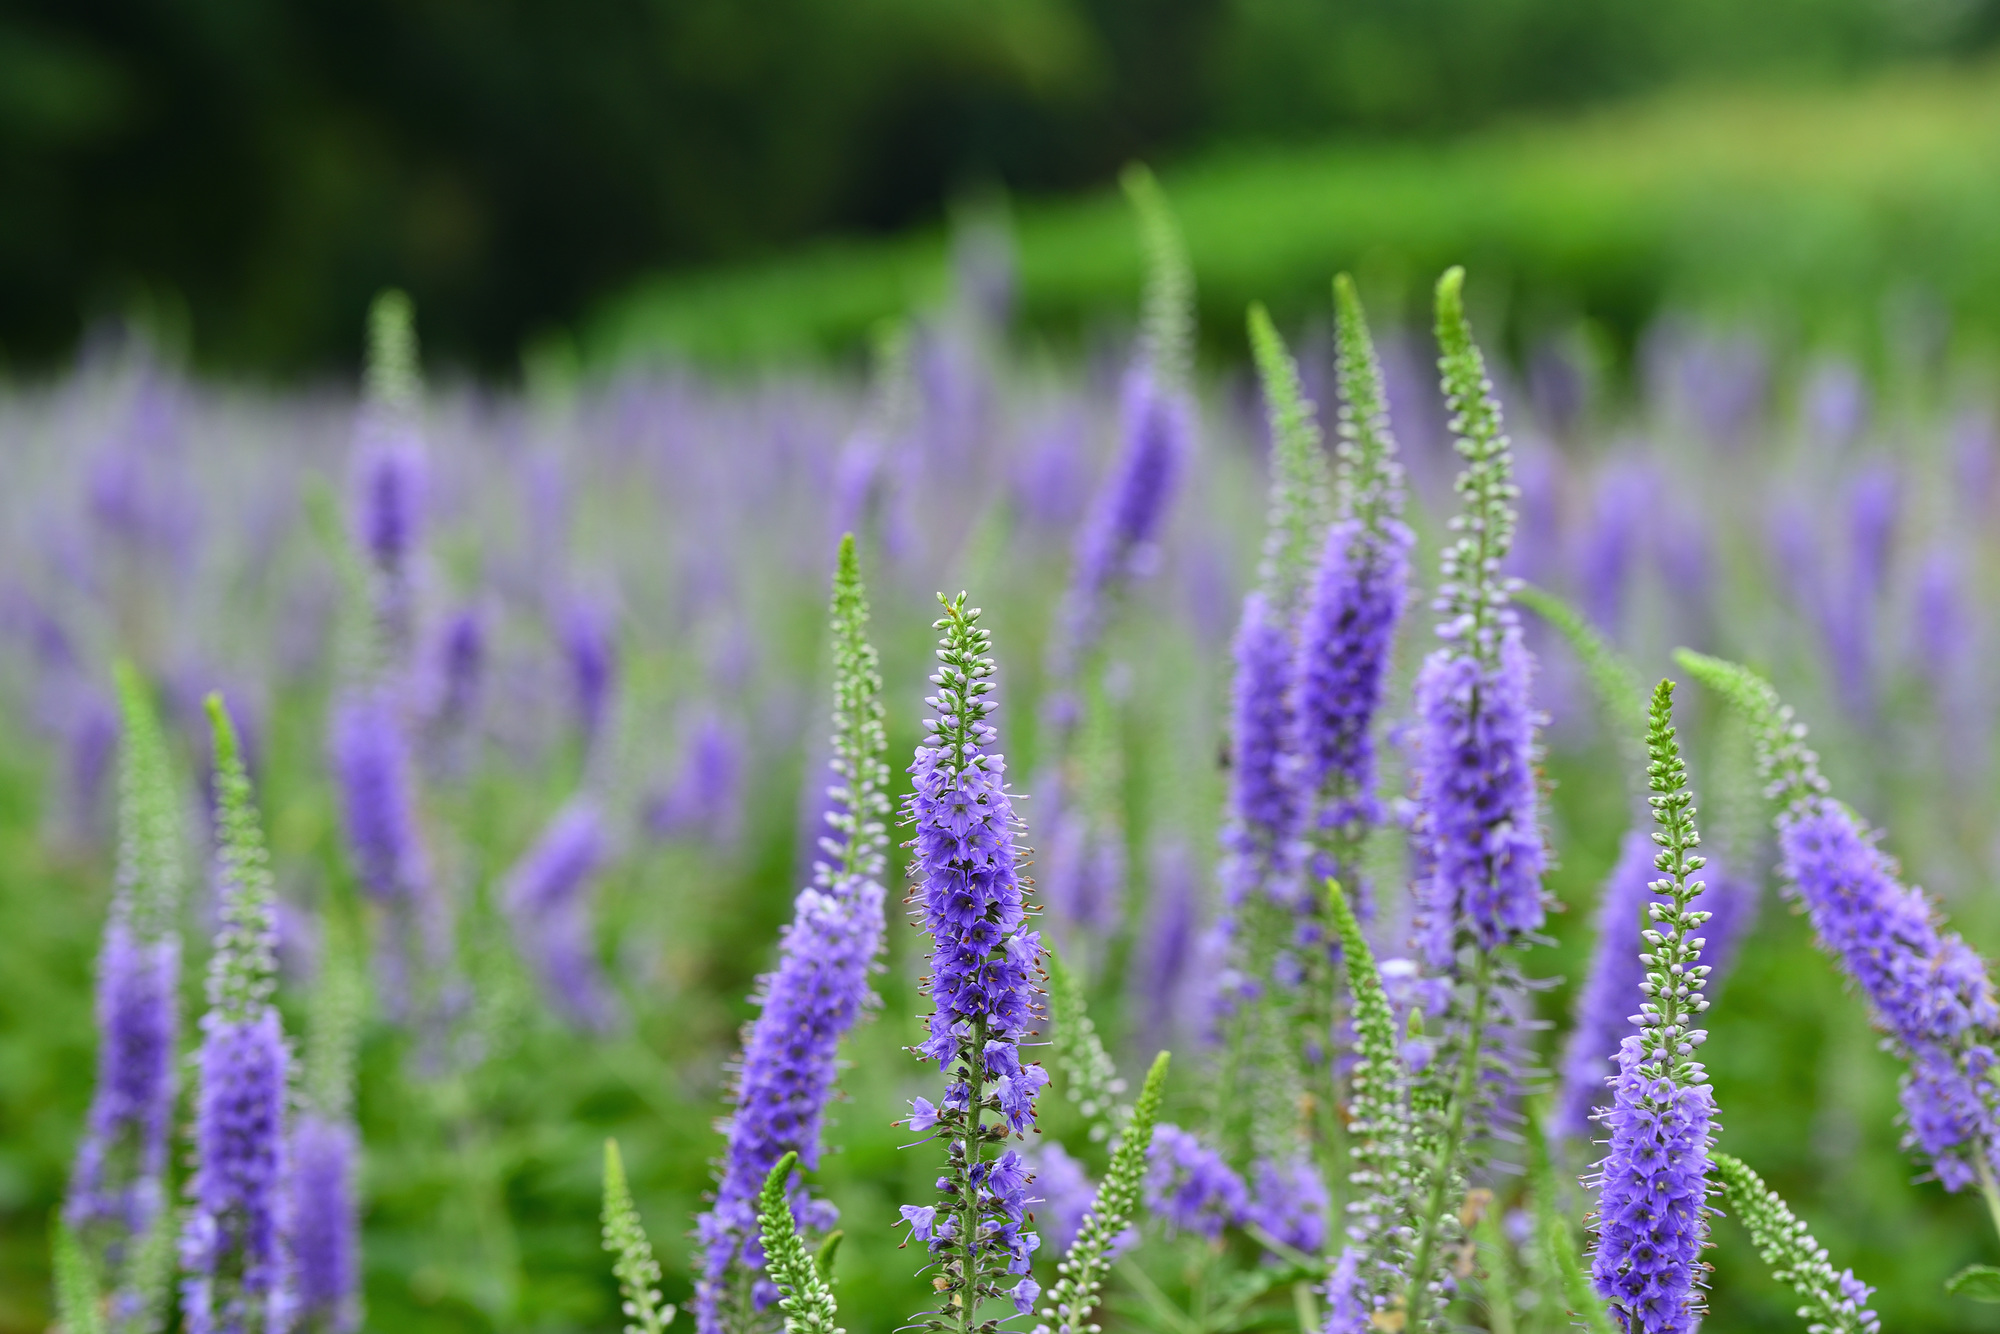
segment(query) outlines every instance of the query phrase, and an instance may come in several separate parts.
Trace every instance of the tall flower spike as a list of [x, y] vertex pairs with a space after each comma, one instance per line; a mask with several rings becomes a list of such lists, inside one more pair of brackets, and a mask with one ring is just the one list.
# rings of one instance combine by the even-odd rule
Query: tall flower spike
[[[1493, 1030], [1507, 1014], [1494, 990], [1508, 970], [1499, 953], [1540, 929], [1546, 910], [1541, 880], [1545, 856], [1537, 819], [1535, 716], [1531, 701], [1532, 660], [1509, 602], [1511, 583], [1498, 572], [1511, 544], [1515, 521], [1510, 445], [1462, 304], [1463, 270], [1452, 268], [1437, 286], [1437, 333], [1442, 383], [1463, 468], [1456, 483], [1464, 510], [1454, 518], [1435, 607], [1444, 617], [1437, 632], [1446, 643], [1428, 656], [1416, 680], [1415, 778], [1416, 944], [1425, 962], [1437, 972], [1462, 971], [1452, 1062], [1433, 1061], [1421, 1094], [1426, 1105], [1442, 1096], [1447, 1070], [1452, 1084], [1429, 1144], [1428, 1189], [1405, 1291], [1409, 1328], [1423, 1330], [1434, 1320], [1436, 1267], [1459, 1223], [1452, 1205], [1476, 1121], [1491, 1090]], [[1460, 942], [1470, 945], [1470, 963], [1460, 960]]]
[[1309, 824], [1333, 840], [1331, 873], [1353, 884], [1355, 847], [1363, 830], [1378, 819], [1372, 725], [1380, 703], [1395, 632], [1405, 606], [1412, 535], [1402, 521], [1402, 474], [1389, 424], [1381, 373], [1357, 294], [1345, 274], [1335, 282], [1338, 316], [1338, 367], [1341, 395], [1335, 522], [1326, 537], [1301, 623], [1296, 676], [1300, 784], [1317, 805]]
[[[696, 1284], [695, 1313], [702, 1334], [718, 1334], [758, 1301], [755, 1270], [764, 1260], [758, 1241], [757, 1197], [776, 1163], [790, 1152], [808, 1169], [820, 1162], [824, 1114], [837, 1078], [839, 1040], [874, 1001], [867, 982], [883, 943], [888, 770], [877, 655], [866, 634], [868, 609], [851, 534], [841, 542], [831, 607], [834, 673], [831, 808], [813, 883], [797, 896], [793, 921], [782, 936], [778, 969], [759, 980], [760, 1013], [745, 1030], [741, 1064], [713, 1206], [696, 1219], [700, 1274]], [[800, 1196], [797, 1212], [810, 1227], [831, 1227], [833, 1206]]]
[[662, 1274], [631, 1196], [622, 1159], [615, 1139], [606, 1139], [604, 1160], [603, 1245], [613, 1256], [613, 1272], [619, 1283], [622, 1313], [627, 1320], [623, 1334], [662, 1334], [675, 1316], [675, 1307], [663, 1303], [658, 1288]]
[[165, 1178], [168, 1140], [175, 1099], [180, 947], [178, 920], [182, 874], [178, 804], [162, 735], [144, 683], [127, 663], [116, 668], [124, 731], [119, 775], [119, 846], [116, 888], [98, 965], [97, 1018], [100, 1035], [97, 1080], [84, 1138], [78, 1149], [63, 1213], [66, 1226], [96, 1281], [110, 1290], [110, 1334], [151, 1334], [165, 1314], [145, 1298], [141, 1264], [155, 1230], [168, 1225]]
[[520, 951], [532, 964], [554, 1009], [573, 1027], [602, 1031], [614, 1022], [615, 1004], [602, 972], [593, 938], [591, 904], [594, 888], [610, 856], [609, 839], [597, 801], [581, 793], [565, 804], [506, 877], [503, 899]]
[[[1058, 1267], [1059, 1279], [1040, 1315], [1044, 1321], [1054, 1321], [1053, 1334], [1095, 1334], [1099, 1327], [1088, 1322], [1097, 1304], [1108, 1269], [1137, 1210], [1170, 1057], [1161, 1051], [1147, 1074], [1129, 1124], [1113, 1153], [1109, 1169], [1069, 1249]], [[1036, 1334], [1050, 1334], [1050, 1324], [1037, 1325]]]
[[1731, 1155], [1718, 1152], [1712, 1155], [1729, 1213], [1741, 1221], [1774, 1278], [1791, 1286], [1802, 1304], [1796, 1313], [1807, 1323], [1807, 1334], [1880, 1334], [1880, 1321], [1866, 1304], [1873, 1290], [1855, 1278], [1851, 1270], [1833, 1271], [1827, 1252], [1783, 1201], [1751, 1168]]
[[238, 1334], [286, 1327], [289, 1278], [284, 1236], [285, 1118], [289, 1054], [272, 997], [275, 984], [275, 900], [263, 837], [232, 723], [218, 694], [206, 701], [213, 732], [219, 804], [217, 835], [222, 920], [208, 977], [208, 1003], [197, 1067], [194, 1134], [195, 1164], [181, 1246], [181, 1313], [188, 1334]]
[[1993, 1083], [2000, 1012], [1986, 962], [1955, 933], [1942, 929], [1942, 913], [1921, 889], [1900, 883], [1898, 869], [1850, 809], [1831, 798], [1800, 725], [1769, 684], [1740, 666], [1680, 650], [1676, 660], [1744, 712], [1751, 725], [1767, 790], [1781, 805], [1775, 822], [1786, 894], [1802, 904], [1822, 948], [1834, 956], [1868, 1001], [1871, 1017], [1909, 1064], [1901, 1089], [1906, 1148], [1920, 1150], [1949, 1191], [1977, 1183], [1990, 1200], [2000, 1196], [1994, 1177], [2000, 1158], [2000, 1096]]
[[923, 1328], [973, 1334], [982, 1302], [1005, 1294], [1020, 1313], [1032, 1310], [1040, 1290], [1028, 1273], [1038, 1237], [1027, 1229], [1028, 1175], [1020, 1155], [1010, 1148], [989, 1159], [986, 1149], [1033, 1125], [1035, 1097], [1048, 1078], [1039, 1066], [1022, 1064], [1018, 1045], [1034, 1030], [1033, 979], [1041, 953], [1038, 934], [1024, 929], [1027, 913], [1018, 876], [1018, 829], [989, 717], [994, 708], [990, 638], [963, 594], [943, 602], [942, 637], [927, 741], [917, 749], [905, 818], [914, 826], [911, 901], [934, 943], [927, 988], [934, 1003], [929, 1040], [913, 1050], [945, 1071], [949, 1080], [941, 1106], [917, 1099], [909, 1126], [920, 1131], [937, 1127], [948, 1145], [940, 1205], [902, 1207], [913, 1240], [926, 1244], [938, 1268], [939, 1311], [916, 1321]]
[[1621, 1046], [1612, 1107], [1601, 1117], [1610, 1134], [1606, 1155], [1599, 1166], [1599, 1224], [1591, 1271], [1597, 1292], [1614, 1306], [1631, 1334], [1688, 1334], [1700, 1323], [1700, 1253], [1708, 1231], [1707, 1185], [1714, 1101], [1703, 1067], [1693, 1056], [1707, 1034], [1691, 1025], [1709, 1004], [1702, 994], [1709, 969], [1699, 963], [1702, 940], [1696, 933], [1710, 914], [1689, 907], [1704, 887], [1690, 877], [1702, 869], [1694, 807], [1671, 718], [1673, 684], [1663, 679], [1652, 697], [1648, 736], [1650, 801], [1657, 826], [1655, 867], [1663, 876], [1652, 887], [1667, 902], [1648, 905], [1646, 1000], [1636, 1018], [1640, 1030]]
[[787, 1153], [772, 1169], [758, 1197], [761, 1239], [773, 1281], [779, 1290], [786, 1334], [845, 1334], [835, 1323], [838, 1315], [832, 1292], [808, 1252], [792, 1214], [787, 1184], [798, 1162], [796, 1153]]

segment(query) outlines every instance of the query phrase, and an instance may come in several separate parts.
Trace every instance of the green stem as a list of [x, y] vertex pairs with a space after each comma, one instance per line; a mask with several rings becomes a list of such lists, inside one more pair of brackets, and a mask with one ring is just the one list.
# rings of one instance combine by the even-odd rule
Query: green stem
[[1433, 1176], [1405, 1293], [1406, 1329], [1415, 1334], [1422, 1330], [1430, 1293], [1428, 1278], [1437, 1241], [1439, 1220], [1446, 1206], [1452, 1173], [1463, 1137], [1468, 1110], [1476, 1093], [1490, 976], [1490, 954], [1478, 950], [1466, 1044], [1453, 1097], [1447, 1111], [1446, 1124], [1432, 1168]]
[[1974, 1163], [1978, 1174], [1981, 1190], [1996, 1230], [1996, 1234], [2000, 1236], [2000, 1182], [1996, 1182], [1995, 1175], [1987, 1159], [1983, 1145], [1975, 1145]]
[[973, 1171], [982, 1158], [984, 1058], [987, 1028], [985, 1017], [973, 1019], [967, 1075], [969, 1123], [964, 1148], [965, 1182], [960, 1234], [961, 1278], [959, 1323], [961, 1334], [973, 1334], [975, 1313], [979, 1301], [977, 1251], [979, 1213], [979, 1189], [973, 1178]]

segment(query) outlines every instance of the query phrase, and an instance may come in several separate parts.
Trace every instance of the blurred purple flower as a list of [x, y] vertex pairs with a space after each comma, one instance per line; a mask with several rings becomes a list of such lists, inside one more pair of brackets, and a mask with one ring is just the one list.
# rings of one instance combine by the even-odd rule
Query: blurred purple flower
[[329, 747], [346, 829], [348, 848], [358, 878], [369, 895], [384, 904], [413, 901], [422, 890], [426, 877], [415, 809], [414, 775], [401, 719], [394, 700], [380, 690], [351, 691], [335, 704]]
[[1059, 1256], [1068, 1252], [1086, 1215], [1094, 1202], [1096, 1188], [1082, 1164], [1068, 1154], [1059, 1143], [1049, 1142], [1033, 1152], [1029, 1158], [1036, 1186], [1042, 1195], [1044, 1208], [1037, 1211], [1037, 1221], [1043, 1224], [1048, 1243]]
[[574, 599], [562, 608], [558, 627], [579, 729], [587, 745], [596, 744], [604, 725], [616, 683], [618, 665], [614, 618], [602, 607], [588, 600]]
[[1195, 1136], [1170, 1123], [1157, 1124], [1149, 1150], [1143, 1193], [1148, 1208], [1165, 1223], [1170, 1232], [1190, 1232], [1214, 1240], [1227, 1227], [1242, 1223], [1250, 1203], [1246, 1185], [1216, 1152], [1203, 1145]]
[[560, 810], [535, 843], [506, 876], [503, 900], [514, 929], [518, 949], [531, 961], [554, 1008], [575, 1027], [602, 1030], [613, 1022], [613, 1006], [596, 957], [590, 913], [593, 888], [609, 857], [609, 843], [596, 803], [579, 795]]
[[153, 1224], [164, 1202], [167, 1141], [174, 1106], [178, 1024], [179, 940], [174, 935], [148, 942], [139, 940], [122, 912], [108, 922], [98, 967], [96, 1007], [100, 1040], [97, 1081], [83, 1140], [77, 1151], [64, 1212], [66, 1224], [79, 1231], [107, 1223], [129, 1243], [143, 1236]]
[[1302, 1155], [1284, 1162], [1261, 1158], [1253, 1167], [1250, 1197], [1243, 1218], [1295, 1250], [1316, 1256], [1325, 1244], [1330, 1200], [1319, 1172], [1310, 1158]]
[[679, 770], [672, 782], [649, 801], [644, 815], [648, 829], [658, 837], [696, 836], [723, 846], [735, 841], [741, 818], [741, 787], [744, 758], [739, 737], [717, 716], [709, 712], [698, 720], [690, 737]]
[[352, 1126], [312, 1111], [300, 1114], [291, 1135], [291, 1214], [289, 1240], [293, 1256], [297, 1319], [305, 1328], [329, 1334], [355, 1334], [361, 1323], [359, 1268], [360, 1249], [357, 1193], [358, 1143]]

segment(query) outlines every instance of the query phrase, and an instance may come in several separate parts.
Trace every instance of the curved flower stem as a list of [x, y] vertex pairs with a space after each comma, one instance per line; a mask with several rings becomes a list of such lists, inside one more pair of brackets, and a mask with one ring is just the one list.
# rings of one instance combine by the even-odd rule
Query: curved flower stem
[[1438, 1224], [1446, 1207], [1453, 1167], [1463, 1139], [1470, 1104], [1476, 1095], [1490, 978], [1491, 954], [1482, 950], [1477, 953], [1466, 1042], [1454, 1092], [1432, 1166], [1432, 1179], [1405, 1293], [1406, 1329], [1415, 1334], [1423, 1329], [1430, 1295], [1429, 1274], [1437, 1244]]

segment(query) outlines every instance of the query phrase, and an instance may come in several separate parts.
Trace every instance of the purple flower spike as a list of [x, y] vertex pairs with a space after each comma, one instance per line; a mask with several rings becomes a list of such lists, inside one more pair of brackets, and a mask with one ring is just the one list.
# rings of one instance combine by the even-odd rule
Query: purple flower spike
[[1296, 896], [1299, 859], [1300, 795], [1288, 749], [1293, 734], [1292, 699], [1293, 648], [1289, 631], [1259, 590], [1246, 596], [1236, 646], [1230, 810], [1224, 837], [1227, 859], [1223, 881], [1232, 907], [1258, 891], [1287, 904]]
[[[759, 981], [759, 1013], [745, 1031], [741, 1064], [713, 1206], [697, 1218], [698, 1264], [694, 1312], [701, 1334], [718, 1334], [733, 1284], [760, 1282], [751, 1273], [763, 1264], [756, 1198], [784, 1154], [796, 1152], [801, 1168], [816, 1168], [823, 1149], [823, 1117], [836, 1085], [839, 1040], [875, 1000], [867, 982], [883, 943], [888, 768], [876, 652], [866, 638], [867, 609], [851, 536], [843, 542], [833, 596], [835, 750], [827, 830], [812, 884], [796, 898], [794, 918], [781, 939], [778, 968]], [[808, 1199], [800, 1188], [793, 1199], [794, 1214], [807, 1226], [830, 1229], [836, 1218], [832, 1205]], [[941, 1109], [918, 1097], [908, 1124], [914, 1133], [928, 1132], [938, 1124]], [[928, 1237], [930, 1218], [914, 1219], [907, 1207], [903, 1213]]]
[[358, 1145], [351, 1125], [314, 1112], [301, 1115], [291, 1137], [292, 1200], [291, 1239], [299, 1320], [305, 1327], [329, 1334], [351, 1334], [360, 1328], [358, 1215], [356, 1189]]
[[414, 804], [414, 775], [401, 717], [393, 701], [382, 691], [353, 692], [336, 706], [331, 729], [330, 748], [348, 838], [349, 852], [362, 885], [371, 897], [384, 904], [405, 903], [417, 896], [425, 878]]
[[568, 606], [562, 616], [559, 630], [569, 674], [579, 727], [587, 743], [594, 742], [601, 732], [611, 702], [617, 674], [617, 655], [612, 618], [598, 606], [580, 601]]
[[949, 1145], [940, 1212], [951, 1214], [953, 1232], [935, 1231], [927, 1247], [938, 1263], [941, 1322], [1008, 1292], [1017, 1295], [1040, 1238], [1026, 1228], [1029, 1174], [1019, 1154], [1010, 1149], [989, 1160], [989, 1145], [1033, 1127], [1035, 1098], [1048, 1079], [1041, 1067], [1022, 1063], [1018, 1046], [1036, 1027], [1034, 979], [1040, 964], [1040, 936], [1025, 929], [1028, 913], [1018, 872], [1018, 829], [993, 726], [991, 640], [962, 594], [945, 604], [932, 718], [910, 769], [915, 783], [904, 810], [914, 830], [911, 904], [934, 942], [927, 988], [934, 1005], [928, 1040], [912, 1050], [944, 1071], [948, 1081], [937, 1124]]
[[1317, 1254], [1325, 1244], [1330, 1201], [1322, 1178], [1311, 1158], [1301, 1155], [1285, 1162], [1264, 1158], [1253, 1166], [1250, 1198], [1244, 1218], [1283, 1244], [1309, 1255]]
[[1546, 857], [1536, 817], [1535, 714], [1531, 702], [1532, 661], [1516, 626], [1508, 626], [1495, 666], [1488, 668], [1470, 656], [1440, 649], [1425, 663], [1416, 684], [1419, 837], [1426, 876], [1418, 888], [1421, 906], [1420, 937], [1427, 964], [1442, 970], [1452, 962], [1455, 925], [1464, 924], [1480, 949], [1491, 950], [1540, 928], [1545, 916], [1541, 879]]
[[1712, 1145], [1713, 1093], [1696, 1053], [1708, 1035], [1695, 1025], [1710, 1004], [1703, 994], [1709, 969], [1701, 963], [1702, 928], [1709, 914], [1691, 908], [1705, 887], [1695, 877], [1703, 868], [1693, 802], [1672, 722], [1672, 681], [1662, 681], [1652, 694], [1647, 742], [1649, 802], [1656, 825], [1654, 867], [1662, 876], [1648, 887], [1658, 898], [1646, 905], [1645, 977], [1633, 1033], [1620, 1046], [1611, 1107], [1600, 1116], [1610, 1135], [1597, 1175], [1600, 1192], [1596, 1242], [1591, 1265], [1593, 1284], [1631, 1334], [1693, 1334], [1701, 1317], [1700, 1276], [1708, 1228], [1707, 1181]]
[[1375, 824], [1381, 817], [1375, 795], [1375, 755], [1371, 727], [1380, 703], [1394, 635], [1408, 594], [1407, 532], [1370, 546], [1358, 521], [1344, 520], [1332, 526], [1301, 630], [1297, 671], [1297, 722], [1302, 770], [1297, 781], [1306, 791], [1332, 794], [1319, 810], [1316, 823], [1326, 829]]
[[603, 1029], [611, 1023], [613, 1008], [591, 940], [590, 896], [610, 853], [599, 807], [585, 796], [567, 803], [508, 876], [504, 899], [521, 952], [533, 962], [552, 1004], [570, 1023], [585, 1029]]
[[1610, 1134], [1607, 1155], [1600, 1170], [1599, 1247], [1592, 1264], [1598, 1292], [1617, 1304], [1626, 1329], [1635, 1334], [1691, 1334], [1699, 1326], [1698, 1274], [1705, 1237], [1706, 1186], [1714, 1107], [1713, 1090], [1705, 1083], [1682, 1084], [1642, 1072], [1647, 1058], [1639, 1036], [1627, 1036], [1620, 1048], [1612, 1109], [1603, 1115]]
[[288, 1048], [271, 998], [275, 972], [274, 896], [261, 832], [232, 726], [218, 696], [209, 696], [220, 801], [218, 828], [222, 918], [208, 980], [209, 1008], [202, 1021], [193, 1138], [197, 1165], [189, 1184], [191, 1202], [181, 1237], [182, 1319], [189, 1334], [257, 1334], [288, 1328], [290, 1282], [284, 1238]]
[[1902, 1090], [1907, 1146], [1921, 1149], [1948, 1190], [1957, 1191], [1977, 1181], [1979, 1160], [2000, 1169], [1996, 1132], [1993, 1031], [2000, 1023], [2000, 1012], [1984, 962], [1956, 934], [1940, 930], [1932, 904], [1921, 890], [1899, 884], [1895, 866], [1847, 808], [1826, 798], [1811, 798], [1779, 819], [1781, 869], [1792, 894], [1803, 903], [1819, 941], [1837, 957], [1868, 1000], [1874, 1021], [1891, 1035], [1911, 1065]]
[[1227, 1166], [1219, 1154], [1203, 1145], [1195, 1136], [1177, 1126], [1163, 1123], [1155, 1127], [1143, 1189], [1147, 1206], [1174, 1232], [1190, 1232], [1215, 1240], [1225, 1227], [1241, 1224], [1249, 1207], [1249, 1194], [1241, 1178]]
[[80, 1232], [96, 1224], [111, 1224], [128, 1239], [143, 1236], [153, 1224], [161, 1206], [169, 1124], [174, 1103], [179, 943], [172, 935], [149, 943], [138, 940], [129, 922], [115, 918], [106, 928], [97, 981], [97, 1020], [101, 1036], [97, 1090], [74, 1168], [64, 1220]]
[[414, 424], [373, 408], [365, 411], [359, 434], [355, 482], [357, 537], [378, 571], [395, 579], [405, 576], [421, 537], [425, 483], [422, 439]]
[[1127, 581], [1149, 575], [1158, 562], [1158, 541], [1192, 437], [1191, 409], [1184, 397], [1161, 388], [1149, 367], [1137, 366], [1126, 377], [1122, 402], [1120, 451], [1078, 535], [1074, 578], [1065, 605], [1055, 675], [1066, 679], [1093, 649], [1103, 632], [1106, 600], [1114, 597]]

